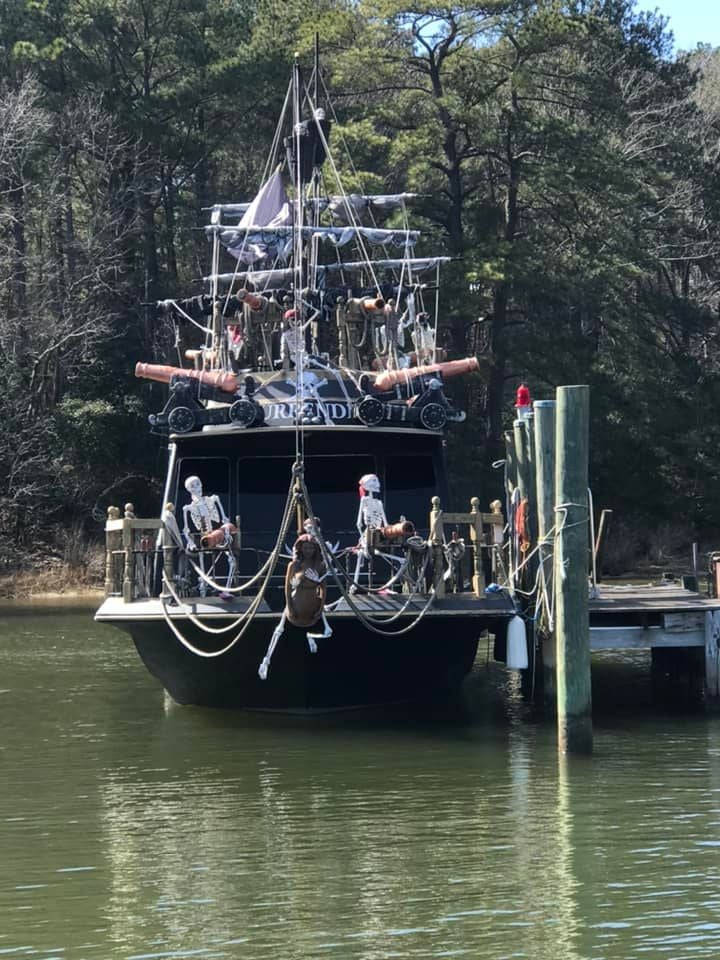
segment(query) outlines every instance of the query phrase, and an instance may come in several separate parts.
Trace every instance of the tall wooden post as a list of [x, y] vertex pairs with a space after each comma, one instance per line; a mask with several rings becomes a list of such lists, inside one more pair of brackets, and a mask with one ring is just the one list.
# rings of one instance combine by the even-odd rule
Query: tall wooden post
[[707, 707], [717, 711], [720, 706], [720, 611], [709, 610], [705, 614], [705, 701]]
[[508, 432], [504, 434], [506, 457], [506, 465], [505, 469], [506, 475], [506, 496], [509, 498], [512, 494], [512, 492], [517, 485], [517, 461], [515, 453], [515, 449], [514, 434]]
[[[543, 575], [540, 579], [540, 589], [545, 589], [551, 607], [553, 594], [553, 542], [548, 537], [555, 523], [554, 505], [555, 449], [555, 410], [556, 404], [554, 400], [543, 400], [534, 402], [535, 477], [538, 525], [539, 562]], [[555, 638], [551, 631], [546, 610], [543, 605], [539, 623], [542, 639], [543, 683], [545, 702], [554, 706], [556, 701], [556, 671]]]
[[515, 420], [513, 428], [514, 446], [516, 460], [517, 478], [517, 484], [522, 499], [532, 499], [531, 483], [529, 439], [526, 421], [522, 420]]
[[558, 735], [560, 750], [570, 753], [588, 753], [592, 751], [591, 669], [590, 662], [588, 595], [588, 547], [589, 543], [588, 504], [589, 388], [583, 385], [559, 387], [557, 391], [556, 432], [555, 508], [556, 518], [555, 559], [557, 691]]
[[595, 544], [593, 546], [595, 553], [596, 575], [596, 582], [600, 583], [603, 573], [603, 553], [609, 531], [613, 513], [612, 509], [603, 509], [601, 513]]
[[516, 578], [516, 587], [525, 593], [519, 593], [519, 605], [525, 614], [529, 669], [523, 672], [522, 679], [524, 695], [531, 696], [536, 687], [535, 678], [538, 662], [535, 654], [536, 648], [536, 638], [532, 613], [533, 599], [527, 596], [535, 581], [537, 562], [533, 553], [537, 528], [535, 486], [533, 459], [532, 426], [526, 418], [514, 420], [513, 436], [517, 469], [517, 485], [521, 502], [525, 500], [525, 543], [520, 545], [520, 551], [515, 560], [516, 569], [520, 570]]

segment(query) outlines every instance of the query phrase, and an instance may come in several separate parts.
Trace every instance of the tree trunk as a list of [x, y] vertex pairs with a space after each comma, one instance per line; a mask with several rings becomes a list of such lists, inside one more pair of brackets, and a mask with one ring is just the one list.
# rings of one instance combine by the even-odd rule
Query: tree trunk
[[178, 289], [178, 276], [175, 243], [175, 220], [174, 187], [170, 176], [164, 175], [163, 203], [165, 218], [166, 269], [168, 273], [169, 285], [173, 290]]

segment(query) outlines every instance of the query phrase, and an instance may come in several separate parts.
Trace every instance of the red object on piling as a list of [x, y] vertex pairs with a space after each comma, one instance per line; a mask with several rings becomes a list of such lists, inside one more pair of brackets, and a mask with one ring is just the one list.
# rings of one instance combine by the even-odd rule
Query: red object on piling
[[515, 406], [518, 408], [530, 407], [532, 403], [529, 389], [526, 384], [521, 384], [518, 388], [516, 394], [516, 401]]

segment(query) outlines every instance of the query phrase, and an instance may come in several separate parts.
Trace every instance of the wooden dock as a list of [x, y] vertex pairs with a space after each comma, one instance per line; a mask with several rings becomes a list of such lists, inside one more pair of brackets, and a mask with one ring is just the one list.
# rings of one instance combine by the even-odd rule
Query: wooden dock
[[683, 588], [678, 584], [639, 586], [598, 586], [597, 595], [589, 600], [591, 649], [627, 648], [632, 649], [659, 646], [703, 646], [706, 616], [720, 610], [720, 599], [710, 598]]
[[705, 653], [705, 696], [709, 703], [720, 698], [720, 599], [707, 597], [674, 583], [657, 585], [633, 586], [598, 586], [589, 602], [590, 624], [590, 650], [595, 651], [614, 649], [671, 649], [703, 648]]

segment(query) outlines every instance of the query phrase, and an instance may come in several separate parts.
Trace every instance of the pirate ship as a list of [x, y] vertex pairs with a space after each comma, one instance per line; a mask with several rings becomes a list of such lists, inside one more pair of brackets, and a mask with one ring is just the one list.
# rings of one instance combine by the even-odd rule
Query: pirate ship
[[500, 511], [483, 512], [476, 498], [465, 513], [448, 513], [443, 438], [447, 428], [464, 417], [444, 391], [447, 379], [477, 370], [475, 358], [447, 359], [438, 344], [440, 270], [447, 257], [416, 257], [419, 234], [408, 225], [412, 194], [364, 195], [345, 193], [329, 148], [332, 124], [318, 104], [318, 65], [308, 85], [295, 64], [266, 177], [253, 201], [214, 205], [205, 228], [213, 253], [204, 295], [158, 303], [159, 313], [179, 331], [175, 343], [194, 335], [180, 366], [138, 362], [136, 376], [168, 385], [167, 402], [150, 420], [152, 428], [169, 436], [169, 459], [162, 508], [157, 518], [137, 518], [131, 505], [108, 508], [106, 598], [95, 617], [129, 632], [143, 661], [176, 702], [216, 706], [295, 710], [344, 708], [433, 695], [454, 688], [471, 669], [480, 635], [487, 629], [500, 633], [513, 611], [508, 599], [485, 588], [496, 576], [503, 520]]

